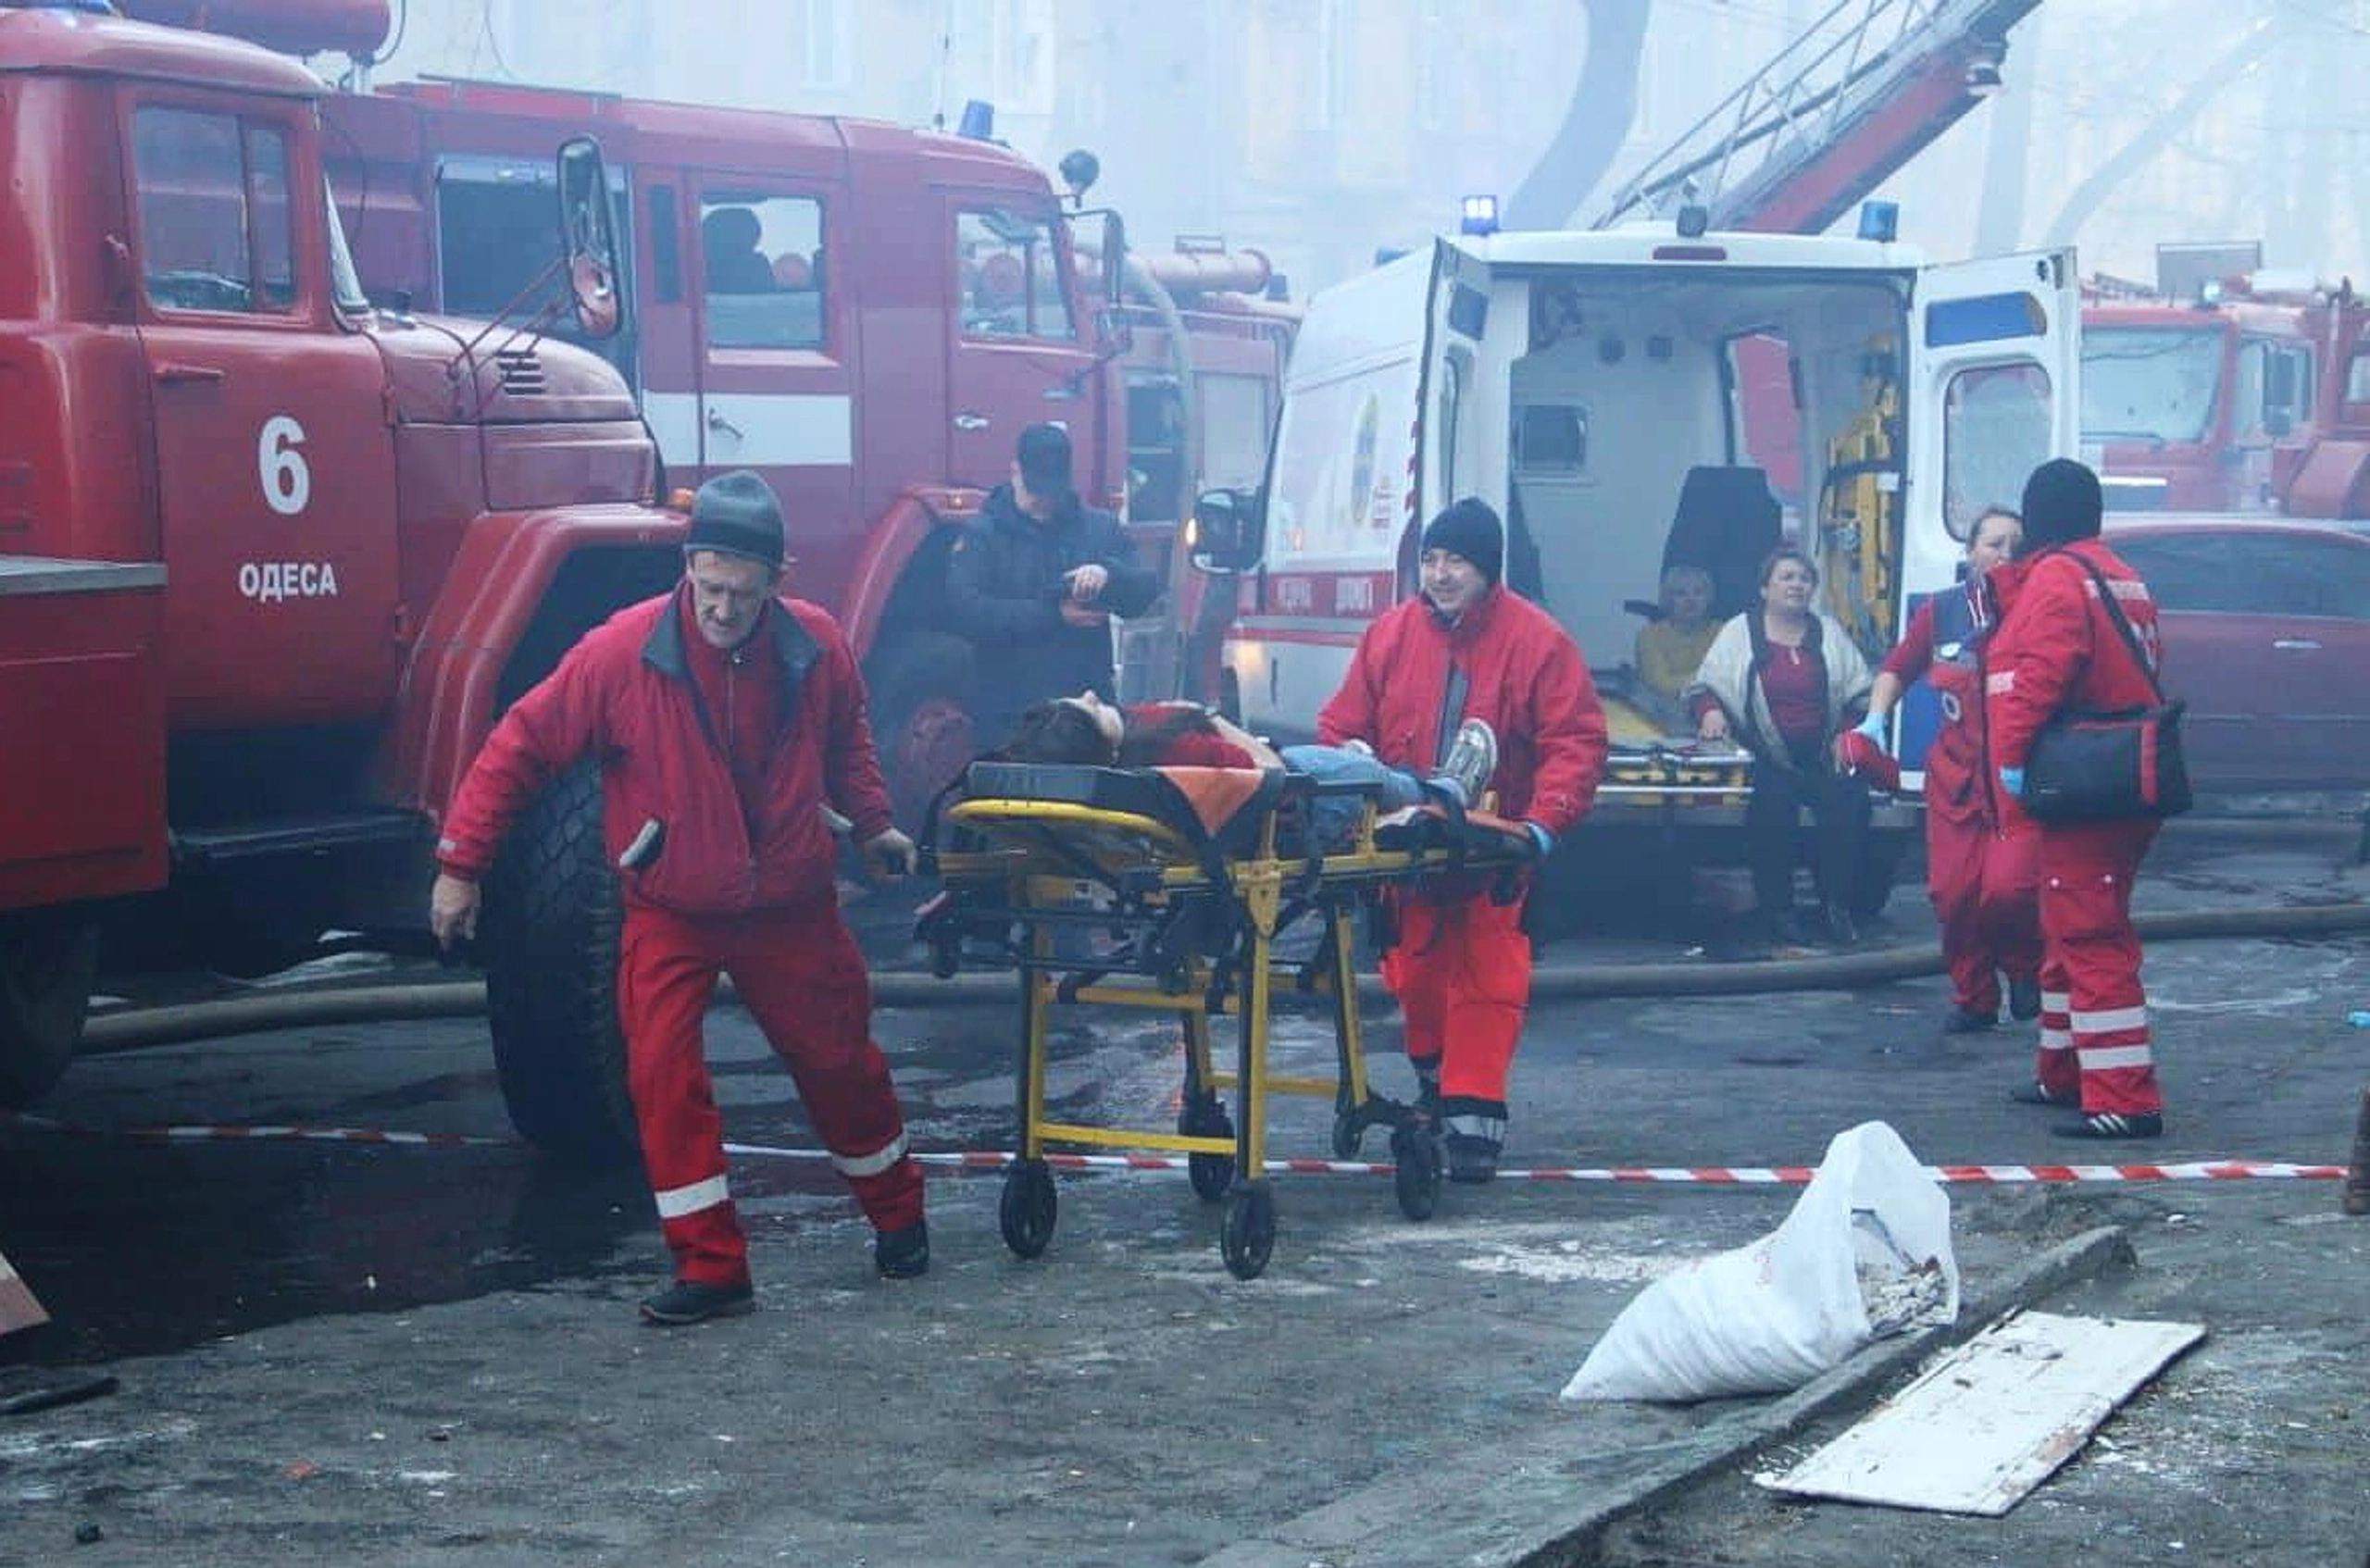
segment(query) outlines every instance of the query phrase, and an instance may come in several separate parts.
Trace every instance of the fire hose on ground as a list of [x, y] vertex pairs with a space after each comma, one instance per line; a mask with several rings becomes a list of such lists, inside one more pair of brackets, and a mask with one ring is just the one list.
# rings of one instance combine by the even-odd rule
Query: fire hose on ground
[[[278, 1028], [480, 1015], [486, 1007], [483, 981], [455, 980], [329, 986], [98, 1014], [87, 1025], [81, 1053], [88, 1055]], [[1833, 954], [1731, 962], [1694, 961], [1604, 964], [1540, 963], [1530, 988], [1534, 1000], [1764, 994], [1847, 988], [1921, 977], [1944, 972], [1938, 944], [1925, 943]], [[2370, 931], [2370, 902], [2142, 913], [2134, 921], [2144, 941], [2276, 937], [2315, 937]], [[918, 972], [891, 971], [873, 975], [875, 1005], [890, 1008], [991, 1005], [1010, 1002], [1014, 984], [1008, 973], [975, 973], [942, 979]], [[1370, 975], [1361, 980], [1361, 999], [1383, 999], [1379, 981]]]
[[[103, 1014], [90, 1021], [82, 1050], [94, 1054], [277, 1028], [338, 1024], [475, 1016], [485, 1011], [485, 989], [481, 980], [336, 986]], [[1883, 950], [1727, 963], [1697, 962], [1593, 965], [1546, 964], [1534, 974], [1533, 996], [1561, 1000], [1625, 997], [1763, 994], [1844, 988], [1920, 977], [1943, 972], [1938, 945], [1910, 944]], [[1933, 1169], [1937, 1179], [1954, 1182], [2094, 1181], [2290, 1177], [2343, 1178], [2345, 1213], [2370, 1215], [2370, 1089], [2364, 1089], [2350, 1167], [2234, 1161], [2172, 1165], [1946, 1166]], [[2134, 920], [2143, 940], [2324, 937], [2370, 930], [2370, 902], [2147, 913]], [[1010, 976], [981, 973], [945, 979], [900, 970], [874, 977], [875, 1002], [885, 1007], [995, 1004], [1011, 998]], [[1665, 1169], [1641, 1167], [1502, 1173], [1539, 1180], [1743, 1184], [1800, 1182], [1808, 1170]], [[281, 1136], [393, 1142], [482, 1141], [340, 1129], [168, 1128], [151, 1133], [165, 1139]], [[1184, 1161], [1158, 1155], [1057, 1155], [1051, 1158], [1079, 1169], [1182, 1167]], [[1353, 1161], [1271, 1161], [1275, 1169], [1369, 1174], [1390, 1169]], [[948, 1165], [1002, 1164], [1008, 1155], [953, 1153], [917, 1157]], [[733, 1145], [732, 1152], [763, 1157], [820, 1157], [820, 1151]], [[1378, 982], [1370, 975], [1361, 979], [1361, 995], [1381, 995]]]

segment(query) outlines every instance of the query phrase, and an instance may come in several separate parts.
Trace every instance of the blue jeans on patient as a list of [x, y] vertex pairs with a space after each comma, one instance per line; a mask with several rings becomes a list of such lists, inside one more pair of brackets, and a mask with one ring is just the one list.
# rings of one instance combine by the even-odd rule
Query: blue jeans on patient
[[[1412, 774], [1386, 765], [1369, 755], [1338, 747], [1316, 745], [1282, 747], [1279, 755], [1288, 768], [1326, 783], [1357, 783], [1376, 786], [1377, 810], [1383, 813], [1423, 803], [1425, 797], [1421, 784]], [[1313, 803], [1311, 828], [1316, 843], [1328, 851], [1348, 843], [1356, 831], [1366, 801], [1361, 795], [1321, 796]]]

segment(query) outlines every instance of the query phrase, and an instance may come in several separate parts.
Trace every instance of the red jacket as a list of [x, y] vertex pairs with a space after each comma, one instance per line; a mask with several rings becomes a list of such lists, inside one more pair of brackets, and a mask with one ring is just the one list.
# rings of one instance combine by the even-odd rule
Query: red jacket
[[1995, 591], [1988, 578], [1940, 591], [1919, 604], [1900, 641], [1883, 659], [1880, 669], [1906, 685], [1926, 678], [1936, 692], [1941, 720], [1922, 759], [1927, 807], [1956, 819], [1990, 813], [1984, 683], [1988, 643], [1998, 625]]
[[1545, 611], [1503, 588], [1494, 588], [1452, 627], [1420, 596], [1402, 603], [1375, 621], [1362, 637], [1344, 682], [1318, 715], [1318, 739], [1328, 745], [1356, 737], [1372, 744], [1380, 761], [1424, 776], [1441, 761], [1442, 714], [1452, 666], [1464, 672], [1467, 686], [1462, 710], [1445, 727], [1450, 736], [1463, 717], [1483, 717], [1496, 732], [1501, 756], [1494, 778], [1503, 815], [1535, 822], [1560, 839], [1589, 809], [1606, 765], [1607, 732], [1603, 712], [1578, 646]]
[[1994, 767], [2023, 768], [2038, 731], [2064, 707], [2101, 711], [2148, 706], [2157, 702], [2156, 690], [2129, 650], [2082, 562], [2087, 560], [2105, 577], [2153, 670], [2162, 668], [2157, 613], [2145, 583], [2101, 541], [2093, 538], [2042, 554], [2006, 571], [2012, 574], [1997, 583], [2002, 619], [1989, 649], [1986, 709]]
[[892, 814], [867, 719], [865, 693], [855, 658], [832, 617], [817, 605], [787, 598], [769, 607], [749, 646], [777, 660], [782, 714], [757, 798], [745, 814], [711, 720], [694, 693], [679, 591], [624, 609], [581, 640], [551, 676], [519, 700], [494, 728], [445, 814], [437, 855], [447, 871], [475, 877], [491, 867], [501, 835], [546, 783], [585, 756], [600, 759], [604, 785], [605, 837], [612, 861], [654, 817], [666, 825], [665, 845], [654, 863], [623, 877], [626, 900], [694, 916], [807, 905], [834, 899], [837, 850], [820, 808], [828, 802], [852, 821], [859, 842], [891, 828]]

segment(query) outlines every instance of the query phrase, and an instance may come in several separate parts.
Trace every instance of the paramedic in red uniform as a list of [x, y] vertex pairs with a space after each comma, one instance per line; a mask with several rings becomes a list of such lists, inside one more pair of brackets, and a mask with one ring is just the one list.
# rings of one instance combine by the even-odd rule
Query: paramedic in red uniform
[[624, 919], [617, 989], [641, 1141], [676, 1280], [641, 1306], [645, 1319], [670, 1325], [748, 1312], [755, 1305], [745, 1239], [729, 1188], [720, 1122], [704, 1054], [703, 1024], [719, 972], [731, 974], [740, 997], [791, 1074], [817, 1134], [875, 1228], [874, 1263], [884, 1277], [917, 1276], [929, 1265], [921, 1174], [912, 1159], [885, 1057], [869, 1036], [870, 995], [866, 964], [838, 909], [828, 803], [848, 818], [870, 865], [892, 876], [911, 870], [914, 846], [894, 827], [867, 722], [858, 664], [835, 621], [816, 604], [782, 597], [783, 523], [774, 493], [755, 474], [737, 470], [699, 489], [685, 542], [685, 579], [667, 594], [624, 609], [589, 634], [497, 724], [455, 795], [441, 836], [430, 925], [443, 944], [474, 933], [480, 889], [504, 831], [543, 786], [584, 757], [600, 759], [608, 853], [626, 856], [646, 824], [663, 824], [663, 840], [622, 876]]
[[2032, 1019], [2039, 1011], [2039, 972], [2042, 954], [2036, 890], [2038, 840], [2028, 817], [1998, 788], [1985, 761], [1984, 647], [1998, 624], [1990, 574], [2015, 553], [2022, 530], [2017, 514], [1996, 506], [1978, 516], [1967, 542], [1965, 581], [1925, 600], [1876, 675], [1861, 735], [1881, 747], [1887, 720], [1908, 687], [1923, 677], [1938, 695], [1941, 724], [1923, 756], [1928, 892], [1940, 926], [1942, 953], [1952, 983], [1953, 1003], [1941, 1027], [1950, 1035], [1995, 1027], [2002, 1003], [2001, 973], [2007, 975], [2010, 1014], [2017, 1020]]
[[[2039, 1046], [2035, 1079], [2013, 1091], [2019, 1101], [2079, 1107], [2081, 1116], [2052, 1129], [2064, 1137], [2139, 1139], [2161, 1136], [2163, 1102], [2153, 1065], [2138, 937], [2128, 915], [2134, 879], [2159, 825], [2152, 818], [2037, 825], [2039, 915], [2044, 938]], [[2104, 607], [2085, 560], [2103, 576], [2152, 666], [2160, 657], [2156, 609], [2142, 580], [2100, 540], [2103, 501], [2097, 475], [2080, 463], [2056, 458], [2035, 469], [2024, 492], [2025, 535], [2019, 559], [2002, 575], [2002, 618], [1988, 654], [1987, 704], [1993, 761], [2001, 786], [2013, 797], [2023, 793], [2025, 766], [2036, 733], [2063, 708], [2106, 710], [2153, 706], [2156, 692]]]
[[[1468, 497], [1441, 511], [1421, 535], [1421, 593], [1378, 617], [1362, 637], [1344, 681], [1318, 716], [1318, 739], [1328, 745], [1367, 744], [1381, 762], [1421, 777], [1459, 772], [1453, 743], [1468, 717], [1485, 721], [1496, 738], [1498, 815], [1525, 823], [1542, 857], [1588, 811], [1606, 764], [1605, 718], [1579, 647], [1548, 613], [1501, 585], [1504, 532], [1495, 511]], [[1424, 1095], [1445, 1131], [1451, 1179], [1479, 1183], [1494, 1176], [1507, 1119], [1506, 1089], [1528, 998], [1531, 950], [1521, 926], [1522, 902], [1497, 902], [1489, 877], [1444, 877], [1406, 890], [1397, 900], [1398, 934], [1382, 971], [1404, 1014], [1407, 1051]]]

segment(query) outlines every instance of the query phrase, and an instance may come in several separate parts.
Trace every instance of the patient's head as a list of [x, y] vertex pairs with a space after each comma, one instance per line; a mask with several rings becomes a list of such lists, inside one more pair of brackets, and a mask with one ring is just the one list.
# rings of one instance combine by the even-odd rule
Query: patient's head
[[1662, 574], [1659, 601], [1665, 616], [1674, 626], [1691, 629], [1703, 624], [1708, 613], [1713, 594], [1713, 583], [1708, 572], [1698, 566], [1680, 564], [1668, 566]]
[[1120, 727], [1118, 711], [1091, 696], [1035, 702], [1021, 713], [999, 754], [1005, 760], [1023, 763], [1109, 765], [1116, 760]]

